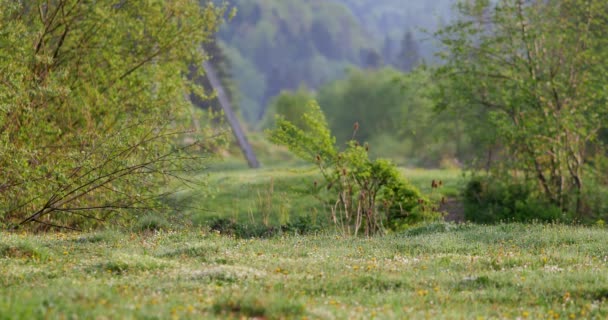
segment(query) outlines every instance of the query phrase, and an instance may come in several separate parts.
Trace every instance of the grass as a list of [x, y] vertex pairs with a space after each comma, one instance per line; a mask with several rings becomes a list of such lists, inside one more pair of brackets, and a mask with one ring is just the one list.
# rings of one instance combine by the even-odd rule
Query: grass
[[[163, 217], [146, 216], [128, 229], [83, 233], [52, 233], [46, 234], [0, 233], [0, 319], [85, 318], [204, 319], [372, 319], [603, 319], [608, 317], [608, 278], [607, 229], [563, 225], [505, 224], [490, 226], [438, 223], [422, 225], [402, 232], [369, 239], [341, 237], [329, 229], [312, 229], [305, 235], [279, 228], [309, 216], [305, 223], [328, 226], [326, 210], [310, 192], [313, 182], [321, 180], [315, 170], [307, 167], [248, 170], [240, 168], [215, 170], [194, 179], [208, 182], [207, 190], [181, 192], [173, 200], [181, 217], [193, 220], [189, 227], [179, 227]], [[405, 176], [425, 193], [430, 193], [432, 179], [444, 181], [441, 195], [457, 196], [461, 176], [458, 171], [401, 169]], [[255, 229], [240, 231], [258, 238], [245, 239], [210, 230], [209, 225], [214, 219], [232, 227], [268, 225], [261, 231], [279, 230], [262, 239]]]
[[[227, 218], [240, 223], [254, 225], [283, 225], [300, 217], [309, 217], [313, 224], [324, 226], [328, 224], [328, 215], [323, 214], [330, 211], [311, 192], [315, 181], [322, 183], [323, 179], [315, 167], [300, 166], [293, 168], [265, 168], [256, 170], [238, 169], [215, 171], [193, 179], [206, 182], [210, 187], [204, 190], [186, 191], [177, 194], [173, 200], [182, 213], [197, 226], [207, 225], [213, 220], [219, 218]], [[443, 195], [454, 197], [458, 195], [458, 186], [461, 182], [463, 176], [459, 170], [436, 170], [400, 169], [405, 177], [425, 194], [431, 193], [431, 180], [440, 180], [444, 181], [444, 186], [440, 191]]]
[[266, 239], [239, 239], [197, 229], [174, 231], [146, 231], [137, 233], [108, 231], [86, 234], [48, 234], [4, 233], [0, 235], [0, 319], [81, 318], [194, 318], [339, 319], [461, 319], [604, 319], [608, 317], [608, 256], [606, 252], [607, 229], [556, 225], [503, 224], [494, 226], [458, 225], [438, 223], [372, 239], [344, 238], [330, 234], [300, 236], [288, 235]]

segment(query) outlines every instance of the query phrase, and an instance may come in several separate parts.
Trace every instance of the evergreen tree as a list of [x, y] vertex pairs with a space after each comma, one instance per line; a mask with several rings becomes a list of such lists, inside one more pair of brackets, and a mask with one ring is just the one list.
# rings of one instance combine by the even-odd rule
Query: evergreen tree
[[402, 70], [408, 72], [410, 71], [418, 65], [420, 61], [420, 56], [418, 43], [417, 43], [411, 30], [408, 30], [404, 35], [401, 44], [401, 50], [399, 53], [396, 65]]

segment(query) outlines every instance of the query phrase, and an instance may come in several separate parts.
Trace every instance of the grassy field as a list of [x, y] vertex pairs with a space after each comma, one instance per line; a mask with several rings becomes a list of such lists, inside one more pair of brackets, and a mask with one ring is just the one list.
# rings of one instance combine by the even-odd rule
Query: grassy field
[[70, 234], [60, 233], [40, 235], [5, 233], [0, 235], [0, 319], [77, 318], [110, 319], [134, 318], [161, 319], [176, 318], [345, 319], [606, 319], [608, 315], [608, 233], [605, 229], [552, 225], [527, 225], [515, 224], [491, 226], [432, 224], [402, 233], [369, 239], [345, 238], [329, 234], [278, 237], [269, 239], [239, 239], [197, 229], [135, 233], [109, 231], [87, 234]]
[[[313, 319], [608, 319], [608, 229], [559, 225], [506, 224], [493, 226], [433, 223], [371, 239], [342, 237], [327, 227], [327, 211], [310, 192], [310, 187], [319, 177], [313, 168], [249, 170], [236, 168], [219, 170], [193, 179], [208, 182], [206, 189], [178, 193], [173, 200], [181, 219], [191, 219], [192, 224], [156, 224], [167, 227], [156, 231], [140, 231], [144, 223], [130, 229], [114, 229], [90, 233], [52, 233], [46, 234], [0, 233], [0, 319], [129, 319], [205, 318]], [[305, 215], [326, 228], [303, 235], [288, 230], [274, 233], [267, 238], [245, 239], [210, 230], [209, 220], [226, 219], [244, 225], [284, 225]], [[443, 180], [445, 186], [439, 193], [456, 198], [462, 175], [457, 171], [403, 169], [404, 175], [424, 192], [430, 193], [430, 180]]]

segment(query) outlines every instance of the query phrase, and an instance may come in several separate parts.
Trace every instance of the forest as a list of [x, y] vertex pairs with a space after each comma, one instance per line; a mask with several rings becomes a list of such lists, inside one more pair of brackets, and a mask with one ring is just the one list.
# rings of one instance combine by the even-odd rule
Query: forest
[[0, 0], [0, 319], [128, 318], [227, 319], [541, 319], [602, 319], [608, 317], [608, 226], [608, 5], [602, 0], [273, 0]]

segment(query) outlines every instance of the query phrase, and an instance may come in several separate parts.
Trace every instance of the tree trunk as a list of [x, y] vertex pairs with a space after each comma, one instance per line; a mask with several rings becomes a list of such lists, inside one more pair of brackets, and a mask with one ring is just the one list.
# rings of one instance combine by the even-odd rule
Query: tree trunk
[[237, 140], [237, 142], [247, 161], [250, 168], [259, 168], [260, 164], [258, 161], [253, 149], [249, 143], [245, 134], [236, 116], [233, 111], [231, 104], [212, 65], [208, 61], [204, 61], [203, 66], [206, 75], [213, 88], [217, 93], [217, 97], [223, 111], [232, 129], [232, 131]]

